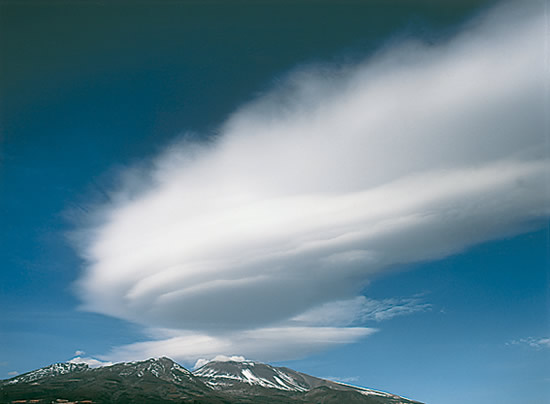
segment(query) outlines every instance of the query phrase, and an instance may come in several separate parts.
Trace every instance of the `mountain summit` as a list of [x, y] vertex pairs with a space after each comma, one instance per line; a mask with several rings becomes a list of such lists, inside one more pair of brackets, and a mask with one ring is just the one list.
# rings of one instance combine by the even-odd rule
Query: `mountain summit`
[[349, 403], [382, 404], [419, 404], [413, 401], [391, 394], [329, 381], [311, 376], [283, 367], [275, 367], [261, 363], [248, 361], [240, 362], [210, 362], [192, 373], [170, 359], [164, 357], [145, 361], [122, 363], [92, 369], [85, 364], [58, 363], [0, 382], [0, 403], [20, 402], [47, 403], [61, 399], [71, 402], [120, 403], [227, 403], [321, 403], [326, 404]]
[[215, 389], [222, 390], [235, 389], [242, 385], [261, 386], [259, 387], [272, 388], [287, 391], [303, 392], [310, 390], [314, 386], [306, 380], [311, 377], [286, 368], [278, 368], [265, 364], [248, 361], [239, 362], [231, 361], [226, 361], [220, 362], [214, 361], [208, 363], [194, 372], [193, 373]]

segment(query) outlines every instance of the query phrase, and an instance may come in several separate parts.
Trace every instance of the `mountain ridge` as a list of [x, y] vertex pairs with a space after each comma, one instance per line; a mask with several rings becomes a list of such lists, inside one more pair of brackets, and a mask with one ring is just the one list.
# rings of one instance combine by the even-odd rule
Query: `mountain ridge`
[[22, 402], [49, 403], [61, 398], [70, 402], [121, 403], [167, 403], [180, 402], [209, 403], [311, 403], [335, 404], [340, 403], [390, 404], [418, 404], [419, 402], [389, 393], [340, 383], [319, 378], [284, 367], [277, 367], [254, 361], [212, 361], [192, 372], [166, 357], [148, 359], [144, 361], [124, 362], [92, 368], [86, 364], [57, 363], [4, 380], [0, 380], [0, 403]]

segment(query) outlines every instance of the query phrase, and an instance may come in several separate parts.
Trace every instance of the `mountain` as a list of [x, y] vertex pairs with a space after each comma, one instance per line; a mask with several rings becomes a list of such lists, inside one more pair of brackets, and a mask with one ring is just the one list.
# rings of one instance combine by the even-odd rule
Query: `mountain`
[[[212, 361], [192, 373], [215, 390], [239, 395], [246, 392], [250, 394], [255, 392], [260, 394], [267, 389], [283, 392], [302, 393], [297, 397], [306, 398], [308, 403], [314, 397], [333, 395], [338, 398], [346, 396], [346, 400], [334, 402], [350, 402], [396, 404], [400, 403], [407, 404], [417, 402], [395, 395], [370, 389], [348, 385], [314, 377], [285, 367], [274, 367], [266, 364], [249, 361], [238, 362], [230, 361], [224, 362]], [[326, 399], [318, 402], [327, 402]]]
[[0, 382], [0, 403], [24, 402], [31, 403], [71, 402], [88, 403], [203, 403], [207, 404], [258, 403], [283, 403], [287, 404], [306, 403], [338, 404], [343, 403], [382, 404], [419, 404], [413, 401], [391, 394], [329, 381], [311, 376], [286, 368], [248, 361], [242, 362], [211, 362], [192, 373], [167, 357], [137, 362], [122, 363], [92, 369], [85, 364], [58, 363]]
[[106, 403], [159, 403], [180, 402], [223, 403], [211, 389], [186, 369], [166, 357], [138, 362], [121, 363], [97, 368], [91, 368], [84, 364], [58, 363], [0, 382], [0, 403], [8, 403], [14, 400], [40, 400], [39, 403], [49, 403], [58, 399], [65, 399], [71, 401]]
[[84, 364], [66, 363], [57, 363], [52, 365], [18, 376], [8, 380], [6, 384], [25, 383], [30, 383], [40, 379], [44, 379], [70, 373], [77, 373], [82, 372], [88, 369], [88, 365]]

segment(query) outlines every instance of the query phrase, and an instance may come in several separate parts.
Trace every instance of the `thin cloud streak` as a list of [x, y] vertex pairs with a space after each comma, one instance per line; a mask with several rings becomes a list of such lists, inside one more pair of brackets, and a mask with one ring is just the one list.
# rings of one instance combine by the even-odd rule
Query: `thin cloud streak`
[[431, 304], [422, 302], [420, 298], [407, 298], [401, 299], [393, 298], [385, 299], [380, 301], [366, 298], [365, 296], [359, 296], [353, 299], [328, 303], [310, 310], [297, 316], [292, 319], [293, 322], [311, 325], [317, 325], [324, 326], [328, 325], [349, 326], [363, 324], [370, 321], [384, 321], [399, 316], [427, 311], [431, 309]]
[[[476, 244], [538, 228], [549, 216], [548, 182], [550, 173], [545, 133], [544, 77], [544, 19], [535, 5], [504, 6], [451, 41], [434, 47], [411, 41], [357, 65], [338, 70], [303, 70], [290, 77], [286, 83], [234, 113], [222, 127], [217, 141], [204, 145], [177, 143], [156, 159], [148, 169], [127, 170], [110, 203], [95, 207], [91, 227], [82, 228], [75, 240], [87, 265], [77, 284], [84, 309], [139, 323], [156, 330], [172, 329], [176, 336], [115, 348], [106, 358], [113, 360], [169, 354], [189, 361], [221, 354], [273, 360], [288, 359], [309, 351], [304, 336], [325, 335], [326, 339], [310, 344], [319, 350], [341, 342], [352, 342], [371, 333], [371, 329], [349, 325], [428, 309], [399, 303], [368, 315], [368, 299], [359, 295], [372, 277], [403, 264], [441, 259]], [[299, 329], [295, 321], [332, 307], [331, 321]], [[355, 310], [353, 317], [333, 308], [344, 303]], [[275, 341], [284, 335], [286, 354]]]
[[550, 338], [546, 337], [534, 338], [536, 337], [530, 337], [524, 338], [518, 340], [514, 340], [506, 344], [509, 345], [519, 345], [528, 347], [533, 348], [538, 350], [543, 349], [550, 349]]

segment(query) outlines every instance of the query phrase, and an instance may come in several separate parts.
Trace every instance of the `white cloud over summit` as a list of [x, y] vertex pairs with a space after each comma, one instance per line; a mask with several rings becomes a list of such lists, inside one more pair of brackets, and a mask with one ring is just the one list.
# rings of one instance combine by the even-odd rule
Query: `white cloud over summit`
[[[116, 348], [103, 359], [120, 360], [167, 355], [186, 362], [220, 355], [240, 355], [261, 360], [284, 360], [338, 344], [352, 342], [375, 331], [364, 326], [365, 321], [392, 317], [401, 303], [401, 315], [427, 309], [418, 302], [386, 301], [388, 307], [377, 314], [368, 311], [368, 298], [359, 296], [371, 277], [402, 264], [445, 258], [481, 242], [516, 234], [539, 226], [549, 215], [548, 107], [544, 41], [545, 19], [535, 5], [502, 8], [482, 21], [471, 24], [462, 35], [434, 47], [411, 41], [347, 69], [309, 69], [294, 74], [285, 84], [235, 112], [221, 129], [219, 139], [204, 146], [182, 142], [172, 146], [146, 170], [128, 170], [111, 203], [95, 207], [94, 226], [80, 231], [79, 250], [87, 265], [77, 284], [84, 309], [120, 318], [159, 330], [157, 339]], [[161, 335], [168, 328], [170, 336]]]
[[248, 361], [242, 356], [233, 356], [229, 357], [224, 355], [217, 355], [211, 360], [205, 359], [201, 359], [197, 360], [193, 368], [197, 369], [203, 366], [212, 361], [225, 362], [231, 361], [236, 362], [244, 362]]
[[[113, 364], [112, 362], [107, 361], [103, 361], [95, 358], [89, 357], [85, 357], [79, 356], [83, 354], [74, 353], [78, 356], [76, 356], [68, 361], [68, 363], [81, 364], [86, 364], [90, 367], [94, 368], [96, 367], [109, 366]], [[76, 351], [79, 352], [81, 351]]]

